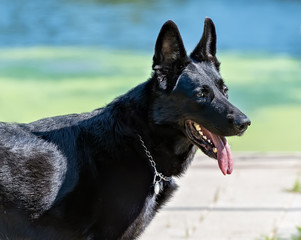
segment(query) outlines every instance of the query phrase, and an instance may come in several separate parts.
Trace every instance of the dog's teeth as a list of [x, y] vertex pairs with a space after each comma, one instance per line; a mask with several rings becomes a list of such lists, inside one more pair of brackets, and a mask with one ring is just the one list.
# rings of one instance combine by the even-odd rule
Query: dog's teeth
[[203, 136], [203, 132], [201, 131], [199, 131], [199, 134]]
[[197, 131], [201, 131], [201, 129], [200, 125], [196, 124], [195, 123], [195, 127]]
[[211, 141], [212, 140], [208, 139], [208, 143], [211, 143]]
[[213, 149], [214, 154], [215, 153], [217, 153], [217, 148], [215, 146]]
[[205, 136], [203, 136], [203, 139], [207, 140], [207, 137]]

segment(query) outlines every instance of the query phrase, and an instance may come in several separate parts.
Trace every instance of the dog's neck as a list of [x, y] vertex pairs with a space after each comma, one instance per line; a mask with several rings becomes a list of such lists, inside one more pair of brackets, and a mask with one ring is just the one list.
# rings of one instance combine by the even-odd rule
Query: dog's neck
[[115, 109], [117, 110], [112, 112], [117, 114], [110, 117], [114, 121], [109, 124], [114, 128], [115, 134], [120, 136], [114, 138], [117, 144], [122, 148], [123, 144], [130, 139], [135, 142], [136, 148], [140, 149], [140, 157], [147, 159], [143, 148], [141, 145], [138, 135], [141, 135], [157, 166], [158, 170], [167, 176], [177, 176], [183, 173], [191, 161], [196, 150], [183, 132], [173, 126], [165, 125], [164, 126], [155, 124], [152, 118], [151, 110], [153, 100], [150, 89], [152, 88], [150, 80], [147, 82], [139, 85], [126, 94], [118, 98], [106, 107], [111, 109]]
[[158, 170], [159, 171], [168, 176], [176, 176], [180, 175], [184, 172], [191, 161], [195, 153], [196, 149], [189, 141], [186, 137], [177, 132], [173, 129], [168, 129], [168, 126], [162, 127], [158, 127], [149, 135], [144, 135], [145, 143], [153, 158], [156, 163]]

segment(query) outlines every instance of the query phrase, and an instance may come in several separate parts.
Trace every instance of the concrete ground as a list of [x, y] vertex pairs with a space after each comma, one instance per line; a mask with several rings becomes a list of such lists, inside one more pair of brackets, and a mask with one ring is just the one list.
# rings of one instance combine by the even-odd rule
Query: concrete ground
[[231, 175], [223, 176], [215, 160], [210, 159], [199, 153], [195, 158], [193, 163], [184, 176], [177, 180], [180, 187], [172, 199], [157, 215], [140, 239], [145, 240], [163, 240], [187, 239], [210, 240], [263, 240], [267, 237], [279, 236], [288, 237], [296, 232], [296, 226], [301, 226], [301, 193], [290, 192], [297, 180], [301, 183], [301, 154], [234, 154], [234, 170]]

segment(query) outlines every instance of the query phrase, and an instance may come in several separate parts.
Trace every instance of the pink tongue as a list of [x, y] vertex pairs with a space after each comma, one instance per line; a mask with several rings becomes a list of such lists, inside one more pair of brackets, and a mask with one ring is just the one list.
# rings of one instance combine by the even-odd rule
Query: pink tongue
[[212, 140], [217, 149], [217, 158], [219, 166], [219, 167], [224, 175], [229, 174], [231, 174], [233, 170], [233, 163], [231, 150], [229, 145], [225, 137], [220, 137], [213, 134], [211, 134]]

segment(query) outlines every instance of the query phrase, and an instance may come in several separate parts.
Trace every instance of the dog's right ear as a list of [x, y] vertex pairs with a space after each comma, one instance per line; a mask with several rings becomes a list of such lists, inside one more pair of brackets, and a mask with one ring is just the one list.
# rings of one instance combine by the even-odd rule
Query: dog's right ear
[[196, 60], [201, 62], [204, 61], [209, 61], [214, 63], [217, 69], [219, 69], [219, 63], [216, 57], [216, 32], [214, 22], [209, 18], [207, 16], [204, 22], [204, 28], [202, 37], [198, 44], [191, 54], [190, 57]]
[[171, 90], [175, 87], [178, 76], [181, 71], [184, 67], [188, 61], [188, 59], [181, 36], [178, 29], [176, 25], [173, 21], [169, 20], [162, 27], [158, 36], [155, 47], [155, 52], [153, 58], [153, 65], [152, 67], [157, 77], [160, 88], [164, 90]]

